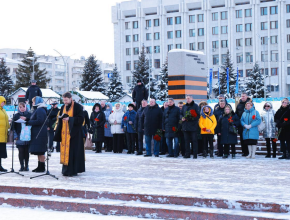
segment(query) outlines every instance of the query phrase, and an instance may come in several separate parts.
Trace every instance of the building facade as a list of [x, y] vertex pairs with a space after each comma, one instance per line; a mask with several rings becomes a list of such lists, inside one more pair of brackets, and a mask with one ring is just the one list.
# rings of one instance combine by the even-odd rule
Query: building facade
[[126, 89], [130, 87], [132, 72], [142, 46], [145, 45], [153, 70], [153, 75], [157, 75], [166, 59], [168, 51], [175, 49], [199, 50], [205, 53], [207, 57], [207, 70], [213, 68], [214, 84], [217, 80], [217, 73], [222, 65], [228, 49], [230, 52], [234, 66], [238, 69], [239, 75], [242, 79], [246, 78], [256, 61], [268, 77], [265, 82], [272, 97], [285, 96], [290, 96], [290, 0], [140, 0], [120, 2], [112, 7], [112, 21], [114, 25], [115, 61], [119, 68]]

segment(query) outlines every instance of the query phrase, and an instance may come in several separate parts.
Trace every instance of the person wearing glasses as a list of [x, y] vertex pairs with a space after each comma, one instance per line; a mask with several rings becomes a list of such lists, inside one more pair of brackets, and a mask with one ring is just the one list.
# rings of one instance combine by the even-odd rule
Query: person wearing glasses
[[272, 103], [271, 102], [267, 102], [264, 104], [263, 111], [261, 118], [262, 120], [265, 124], [265, 128], [263, 131], [263, 136], [265, 139], [266, 140], [267, 152], [266, 158], [271, 158], [271, 143], [269, 142], [272, 142], [273, 154], [273, 158], [276, 158], [276, 151], [277, 147], [275, 139], [276, 137], [277, 131], [276, 124], [274, 118], [276, 112], [273, 109]]

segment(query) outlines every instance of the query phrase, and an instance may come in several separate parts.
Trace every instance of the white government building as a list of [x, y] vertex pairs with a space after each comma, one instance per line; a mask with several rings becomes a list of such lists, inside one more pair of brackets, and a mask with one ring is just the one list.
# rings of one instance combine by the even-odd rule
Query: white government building
[[[47, 70], [47, 76], [50, 80], [47, 86], [48, 88], [52, 88], [55, 92], [62, 93], [67, 91], [78, 90], [80, 84], [82, 80], [82, 75], [84, 67], [85, 61], [84, 56], [79, 59], [73, 59], [69, 57], [64, 57], [64, 62], [61, 57], [57, 56], [41, 55], [35, 55], [40, 58], [38, 58], [39, 68]], [[10, 72], [10, 74], [14, 83], [16, 82], [16, 70], [24, 57], [26, 56], [27, 52], [26, 50], [18, 49], [0, 49], [0, 57], [5, 58], [6, 64]], [[104, 74], [104, 81], [107, 86], [109, 82], [108, 73], [112, 72], [115, 64], [104, 63], [98, 59], [98, 64], [99, 64]], [[67, 78], [65, 75], [65, 62], [67, 62]]]
[[198, 50], [204, 52], [207, 57], [207, 69], [213, 68], [214, 74], [214, 84], [217, 80], [217, 70], [221, 66], [228, 49], [230, 51], [235, 68], [239, 68], [239, 76], [246, 77], [256, 61], [269, 76], [266, 80], [266, 84], [271, 92], [272, 97], [290, 96], [290, 0], [165, 0], [133, 0], [119, 3], [112, 7], [112, 22], [114, 26], [115, 61], [123, 75], [123, 81], [127, 89], [131, 82], [131, 73], [138, 58], [139, 51], [144, 43], [148, 54], [148, 58], [152, 61], [153, 75], [157, 76], [167, 56], [168, 51], [172, 49], [179, 49]]

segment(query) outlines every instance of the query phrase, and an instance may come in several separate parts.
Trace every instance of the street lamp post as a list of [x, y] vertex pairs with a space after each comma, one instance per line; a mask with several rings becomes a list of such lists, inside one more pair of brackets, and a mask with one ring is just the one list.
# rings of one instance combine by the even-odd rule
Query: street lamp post
[[34, 66], [35, 64], [35, 58], [38, 58], [34, 56], [32, 57], [27, 57], [27, 59], [32, 60], [33, 64], [33, 71], [31, 76], [31, 80], [35, 80]]

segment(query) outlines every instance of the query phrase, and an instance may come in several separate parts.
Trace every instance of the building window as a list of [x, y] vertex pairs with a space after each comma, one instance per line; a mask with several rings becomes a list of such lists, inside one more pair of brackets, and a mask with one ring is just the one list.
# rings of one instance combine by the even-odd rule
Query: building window
[[195, 50], [195, 43], [190, 43], [189, 46], [190, 51], [191, 50]]
[[126, 48], [126, 55], [131, 55], [131, 48]]
[[228, 26], [221, 26], [221, 34], [227, 34], [228, 32]]
[[278, 57], [279, 59], [278, 55], [278, 51], [277, 50], [273, 50], [272, 52], [271, 50], [271, 61], [278, 61]]
[[137, 34], [133, 35], [133, 40], [134, 42], [138, 42], [139, 40], [139, 36], [140, 35]]
[[154, 59], [154, 67], [158, 69], [160, 68], [160, 59]]
[[214, 13], [212, 13], [212, 21], [217, 21], [218, 19], [218, 13], [216, 12]]
[[154, 46], [154, 53], [160, 53], [160, 46]]
[[168, 45], [168, 52], [173, 49], [173, 44], [169, 44], [171, 45]]
[[261, 22], [261, 30], [267, 30], [268, 28], [268, 23], [266, 22]]
[[252, 9], [245, 9], [245, 17], [252, 17]]
[[271, 6], [270, 9], [270, 14], [278, 14], [278, 6]]
[[218, 71], [213, 71], [213, 78], [216, 79], [218, 78]]
[[189, 15], [189, 23], [195, 23], [195, 15]]
[[218, 35], [218, 27], [212, 27], [212, 34], [214, 35]]
[[139, 47], [135, 47], [137, 48], [133, 48], [134, 54], [135, 55], [139, 55]]
[[213, 65], [219, 65], [219, 55], [213, 55]]
[[268, 8], [266, 7], [262, 7], [261, 10], [261, 16], [267, 15], [268, 14], [267, 11]]
[[132, 81], [131, 80], [131, 76], [126, 76], [126, 83], [130, 84]]
[[246, 77], [249, 77], [251, 73], [252, 70], [251, 69], [247, 69], [246, 72]]
[[152, 54], [152, 47], [150, 46], [148, 47], [146, 47], [146, 53], [148, 54]]
[[171, 17], [169, 18], [167, 18], [167, 25], [173, 25], [173, 18]]
[[237, 26], [236, 24], [236, 32], [242, 32], [243, 30], [243, 25], [242, 24], [238, 24]]
[[131, 61], [126, 61], [126, 70], [131, 70]]
[[146, 40], [152, 40], [152, 34], [150, 33], [146, 33]]
[[131, 42], [131, 36], [130, 35], [126, 35], [126, 42]]
[[149, 27], [151, 27], [151, 20], [146, 20], [146, 25], [147, 29]]
[[160, 38], [160, 34], [161, 33], [157, 32], [155, 33], [154, 34], [154, 40], [159, 40]]
[[199, 14], [198, 17], [198, 22], [204, 22], [204, 15], [203, 14]]
[[261, 45], [268, 45], [268, 39], [269, 41], [268, 37], [261, 37]]
[[227, 20], [228, 18], [228, 12], [226, 11], [222, 12], [221, 13], [221, 20]]
[[134, 60], [134, 70], [136, 70], [138, 66], [138, 60]]
[[243, 61], [243, 54], [242, 53], [238, 53], [237, 56], [237, 63], [242, 63]]
[[[268, 74], [268, 68], [265, 68], [265, 75], [268, 76], [269, 72]], [[261, 74], [264, 75], [264, 68], [262, 69], [261, 70]]]
[[290, 49], [288, 49], [287, 52], [287, 60], [290, 60]]
[[133, 29], [138, 29], [138, 21], [134, 21], [133, 24]]
[[261, 54], [261, 61], [263, 62], [267, 62], [268, 60], [268, 51], [262, 51]]
[[252, 46], [252, 38], [246, 38], [245, 41], [245, 46]]
[[204, 28], [199, 28], [198, 31], [198, 36], [204, 36]]
[[242, 47], [243, 45], [242, 40], [244, 39], [236, 39], [236, 46], [238, 47]]
[[154, 26], [156, 27], [160, 25], [159, 23], [159, 19], [154, 19]]
[[278, 68], [271, 68], [271, 75], [273, 76], [278, 75]]
[[290, 74], [290, 67], [287, 67], [287, 72], [289, 76]]
[[238, 70], [239, 77], [243, 77], [243, 70]]
[[278, 21], [271, 21], [270, 24], [270, 28], [273, 29], [278, 29]]
[[253, 62], [253, 56], [251, 52], [247, 52], [246, 55], [246, 62], [248, 63]]
[[236, 18], [242, 18], [242, 10], [236, 10]]
[[179, 17], [175, 17], [175, 24], [181, 24], [181, 16], [177, 16]]
[[223, 66], [226, 62], [227, 56], [227, 55], [228, 54], [222, 54], [221, 56]]
[[277, 44], [278, 42], [278, 36], [271, 36], [270, 39], [271, 44]]
[[245, 30], [246, 32], [251, 31], [252, 31], [252, 23], [248, 23], [246, 24], [245, 25]]
[[176, 44], [176, 49], [182, 49], [182, 44]]
[[181, 30], [176, 30], [178, 31], [175, 31], [176, 38], [181, 38]]
[[287, 5], [286, 6], [286, 13], [290, 13], [290, 4], [289, 4]]
[[173, 31], [168, 31], [167, 34], [168, 39], [173, 39]]
[[195, 29], [190, 29], [189, 32], [189, 37], [195, 37]]
[[223, 48], [227, 48], [228, 46], [228, 40], [222, 40], [221, 43], [221, 47]]
[[204, 50], [204, 42], [198, 42], [198, 50]]
[[286, 28], [289, 28], [290, 26], [290, 19], [287, 19], [286, 22]]
[[290, 43], [290, 34], [288, 34], [287, 37], [287, 43]]
[[219, 41], [212, 41], [212, 48], [216, 49], [219, 48]]
[[131, 22], [125, 22], [125, 27], [126, 31], [128, 29], [130, 29], [129, 24]]

